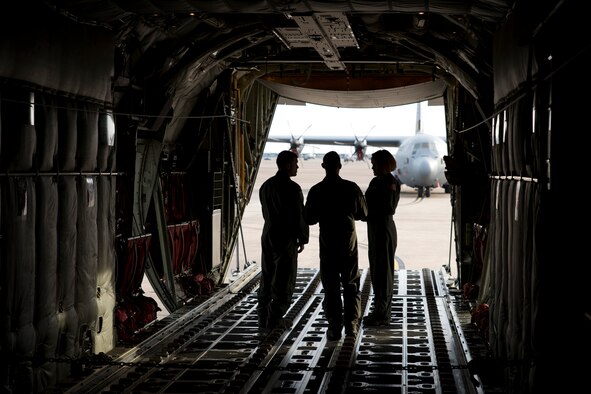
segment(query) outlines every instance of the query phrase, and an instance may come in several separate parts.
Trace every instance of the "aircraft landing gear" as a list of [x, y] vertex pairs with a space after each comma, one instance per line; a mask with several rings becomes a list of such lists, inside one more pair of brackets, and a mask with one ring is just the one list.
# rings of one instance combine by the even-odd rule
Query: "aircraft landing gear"
[[430, 197], [431, 192], [430, 187], [423, 187], [421, 186], [417, 188], [418, 196], [418, 198], [422, 198], [424, 194], [425, 197]]

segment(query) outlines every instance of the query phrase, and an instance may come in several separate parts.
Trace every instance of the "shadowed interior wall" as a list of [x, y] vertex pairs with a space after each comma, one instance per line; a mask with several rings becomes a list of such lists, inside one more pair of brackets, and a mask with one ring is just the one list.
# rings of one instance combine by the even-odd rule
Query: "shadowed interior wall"
[[114, 122], [105, 120], [111, 104], [111, 79], [113, 72], [112, 34], [99, 26], [84, 26], [31, 10], [30, 17], [2, 32], [0, 39], [0, 76], [4, 82], [0, 91], [0, 134], [1, 188], [2, 192], [0, 232], [2, 236], [0, 294], [1, 348], [13, 356], [23, 358], [23, 363], [1, 364], [0, 379], [4, 382], [15, 382], [19, 392], [40, 391], [57, 380], [71, 375], [69, 360], [79, 357], [85, 347], [96, 353], [109, 351], [115, 346], [116, 338], [113, 327], [113, 312], [115, 304], [115, 256], [114, 245], [115, 199]]

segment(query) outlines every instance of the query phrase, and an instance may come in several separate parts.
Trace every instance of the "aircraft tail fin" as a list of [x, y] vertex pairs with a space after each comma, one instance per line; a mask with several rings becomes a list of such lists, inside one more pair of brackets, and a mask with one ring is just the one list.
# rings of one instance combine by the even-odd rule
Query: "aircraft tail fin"
[[419, 134], [423, 132], [421, 120], [421, 102], [419, 102], [415, 105], [417, 105], [416, 120], [416, 125], [415, 134]]

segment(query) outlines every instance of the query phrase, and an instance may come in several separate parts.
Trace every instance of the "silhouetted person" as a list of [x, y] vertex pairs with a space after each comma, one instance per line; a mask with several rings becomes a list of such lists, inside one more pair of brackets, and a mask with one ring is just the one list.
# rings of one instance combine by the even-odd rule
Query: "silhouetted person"
[[278, 170], [275, 175], [266, 180], [260, 187], [259, 194], [264, 221], [261, 239], [262, 253], [262, 277], [258, 293], [258, 315], [260, 327], [273, 329], [277, 327], [284, 328], [291, 326], [291, 322], [283, 318], [290, 306], [295, 287], [297, 271], [297, 257], [304, 249], [304, 245], [309, 241], [309, 228], [303, 217], [304, 201], [301, 187], [290, 178], [297, 175], [298, 165], [298, 158], [296, 154], [290, 151], [283, 151], [278, 154], [276, 161]]
[[[341, 167], [340, 156], [332, 150], [324, 156], [322, 165], [326, 174], [324, 179], [310, 188], [305, 205], [305, 218], [309, 225], [319, 224], [319, 247], [321, 280], [324, 290], [323, 308], [328, 324], [327, 337], [331, 340], [340, 339], [343, 326], [347, 335], [356, 335], [361, 314], [360, 285], [360, 275], [358, 267], [358, 248], [355, 221], [365, 219], [367, 212], [367, 206], [363, 193], [356, 183], [341, 178], [339, 174]], [[341, 300], [341, 285], [343, 289], [343, 300]]]
[[368, 255], [371, 281], [374, 295], [372, 311], [363, 319], [364, 325], [371, 326], [387, 325], [390, 321], [394, 279], [395, 263], [395, 254], [397, 246], [397, 231], [393, 217], [400, 198], [400, 183], [392, 173], [396, 168], [396, 160], [388, 150], [379, 150], [372, 154], [371, 160], [374, 177], [370, 182], [365, 193], [368, 209], [367, 221], [368, 239]]

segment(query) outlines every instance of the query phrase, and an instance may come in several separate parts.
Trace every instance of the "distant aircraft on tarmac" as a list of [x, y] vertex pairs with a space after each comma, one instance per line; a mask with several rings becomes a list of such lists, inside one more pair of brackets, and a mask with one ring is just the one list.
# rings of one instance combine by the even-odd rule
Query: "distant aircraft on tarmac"
[[441, 187], [449, 193], [450, 187], [445, 176], [445, 165], [443, 157], [447, 154], [447, 146], [445, 141], [441, 137], [421, 133], [417, 133], [416, 135], [404, 140], [395, 155], [397, 163], [397, 168], [393, 174], [404, 184], [417, 189], [418, 197], [429, 197], [432, 188]]
[[397, 166], [394, 174], [403, 184], [416, 189], [419, 197], [429, 197], [432, 188], [441, 187], [449, 193], [449, 185], [445, 176], [445, 165], [443, 157], [447, 154], [447, 144], [443, 138], [424, 133], [421, 124], [421, 114], [420, 103], [417, 103], [417, 122], [414, 136], [392, 136], [374, 137], [366, 136], [365, 138], [341, 136], [309, 136], [304, 139], [303, 132], [300, 137], [288, 136], [269, 136], [268, 141], [273, 142], [285, 142], [290, 144], [290, 149], [300, 157], [305, 143], [312, 143], [316, 145], [348, 145], [354, 147], [354, 152], [351, 157], [357, 160], [367, 160], [366, 150], [368, 146], [379, 147], [397, 147], [398, 149], [395, 155]]

